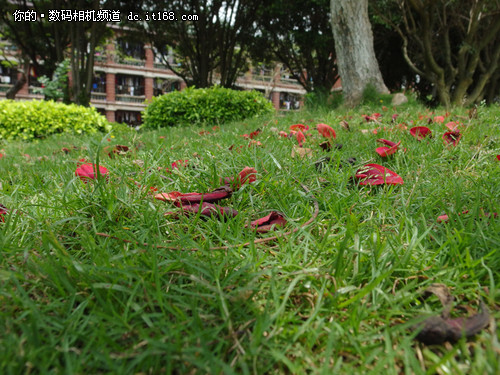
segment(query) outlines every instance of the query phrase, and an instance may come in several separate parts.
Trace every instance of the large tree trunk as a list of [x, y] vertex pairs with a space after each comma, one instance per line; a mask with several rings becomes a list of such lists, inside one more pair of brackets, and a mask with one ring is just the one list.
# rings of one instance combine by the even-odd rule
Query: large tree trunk
[[27, 82], [27, 73], [23, 71], [21, 77], [16, 82], [6, 93], [6, 99], [14, 100], [17, 94]]
[[379, 93], [390, 93], [383, 80], [375, 54], [373, 45], [373, 36], [368, 15], [368, 0], [331, 0], [332, 28], [338, 65], [344, 96], [344, 104], [349, 107], [353, 107], [360, 103], [365, 88], [371, 83]]

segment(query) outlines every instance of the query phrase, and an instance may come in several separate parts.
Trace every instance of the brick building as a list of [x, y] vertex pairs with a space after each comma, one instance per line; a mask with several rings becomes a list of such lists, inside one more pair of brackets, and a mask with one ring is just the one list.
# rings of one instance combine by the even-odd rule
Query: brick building
[[[128, 41], [127, 39], [118, 37], [102, 48], [96, 54], [95, 58], [93, 88], [91, 94], [91, 105], [95, 107], [112, 122], [121, 122], [133, 125], [141, 124], [141, 112], [152, 97], [176, 90], [181, 90], [186, 87], [185, 82], [171, 71], [156, 57], [152, 48], [148, 45], [143, 45]], [[276, 64], [270, 68], [261, 66], [252, 69], [237, 79], [236, 87], [243, 90], [257, 90], [263, 93], [273, 104], [276, 109], [285, 110], [299, 109], [302, 105], [303, 96], [306, 92], [298, 82], [290, 77], [289, 73], [283, 69], [281, 64]], [[17, 71], [11, 68], [1, 67], [0, 76], [0, 99], [5, 96], [5, 92], [14, 84], [18, 77]], [[17, 100], [42, 99], [41, 95], [34, 93], [34, 87], [38, 84], [33, 72], [26, 83], [16, 96]], [[173, 56], [169, 62], [174, 63]]]

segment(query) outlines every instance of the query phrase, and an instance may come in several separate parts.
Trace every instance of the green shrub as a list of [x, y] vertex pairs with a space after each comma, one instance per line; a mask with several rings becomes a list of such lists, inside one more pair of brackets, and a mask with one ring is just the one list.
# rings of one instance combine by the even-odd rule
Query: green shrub
[[69, 105], [52, 101], [22, 101], [2, 100], [0, 103], [0, 139], [19, 139], [30, 140], [38, 138], [44, 138], [52, 134], [70, 132], [79, 134], [84, 133], [93, 133], [99, 130], [106, 131], [110, 130], [110, 126], [105, 117], [99, 114], [95, 108], [79, 106], [73, 104]]
[[274, 111], [272, 104], [257, 91], [239, 91], [218, 87], [204, 89], [188, 88], [182, 91], [177, 91], [153, 98], [152, 102], [148, 105], [144, 112], [144, 128], [158, 128], [176, 125], [193, 124], [218, 124], [230, 121], [240, 120], [258, 115], [270, 113]]

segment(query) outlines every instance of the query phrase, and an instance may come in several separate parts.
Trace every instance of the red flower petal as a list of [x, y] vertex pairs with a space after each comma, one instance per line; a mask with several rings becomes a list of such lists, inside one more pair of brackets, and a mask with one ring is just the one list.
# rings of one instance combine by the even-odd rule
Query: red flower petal
[[383, 139], [378, 139], [377, 141], [381, 143], [383, 143], [388, 145], [391, 147], [380, 147], [375, 150], [381, 157], [386, 157], [395, 153], [396, 153], [401, 142], [395, 143], [394, 142]]
[[[200, 213], [200, 215], [205, 216], [211, 217], [216, 216], [220, 218], [229, 217], [234, 217], [239, 213], [230, 207], [224, 207], [205, 202], [204, 202], [200, 204], [187, 205], [181, 206], [182, 212], [185, 214], [196, 214]], [[171, 212], [165, 214], [176, 214]]]
[[264, 233], [269, 231], [274, 228], [285, 225], [287, 221], [282, 213], [276, 211], [272, 211], [269, 215], [266, 216], [251, 222], [251, 227], [256, 228], [256, 232]]
[[155, 199], [163, 201], [169, 201], [173, 202], [178, 205], [189, 205], [198, 204], [202, 202], [211, 203], [230, 197], [232, 193], [231, 189], [227, 187], [221, 187], [209, 193], [182, 193], [175, 191], [168, 193], [161, 193], [155, 195]]
[[445, 118], [443, 117], [445, 116], [435, 116], [434, 118], [434, 122], [437, 123], [443, 123]]
[[294, 124], [289, 127], [290, 130], [298, 130], [302, 131], [309, 130], [309, 126], [302, 124]]
[[4, 206], [5, 205], [0, 204], [0, 221], [3, 222], [5, 221], [4, 216], [5, 215], [7, 214], [9, 210]]
[[[75, 175], [79, 177], [84, 182], [89, 179], [93, 179], [97, 178], [97, 166], [89, 162], [82, 163], [86, 160], [80, 159], [77, 165], [79, 165], [75, 171]], [[99, 175], [107, 177], [109, 171], [104, 167], [100, 165], [99, 168]]]
[[417, 126], [410, 129], [410, 134], [418, 140], [420, 141], [421, 140], [427, 136], [432, 136], [432, 132], [431, 131], [428, 127], [422, 126]]
[[288, 137], [288, 133], [284, 132], [285, 131], [280, 131], [279, 134], [280, 138], [281, 137], [287, 138]]
[[255, 137], [261, 132], [260, 129], [257, 129], [257, 130], [249, 134], [243, 134], [242, 138], [243, 137], [247, 139], [253, 139]]
[[456, 131], [452, 132], [447, 132], [443, 134], [442, 138], [445, 142], [446, 143], [451, 144], [454, 146], [456, 146], [460, 140], [461, 136], [460, 132]]
[[257, 171], [255, 168], [249, 167], [245, 167], [239, 174], [239, 178], [241, 185], [242, 185], [248, 182], [249, 183], [256, 181], [256, 177]]
[[377, 142], [384, 144], [390, 147], [392, 147], [400, 144], [401, 142], [396, 143], [385, 139], [377, 139]]
[[403, 184], [403, 179], [398, 175], [394, 172], [380, 165], [376, 164], [366, 164], [365, 166], [359, 169], [356, 173], [355, 178], [360, 180], [359, 185], [380, 185], [384, 184], [393, 185]]
[[336, 138], [336, 134], [334, 130], [330, 126], [326, 124], [321, 123], [316, 126], [319, 133], [320, 134], [324, 137], [328, 138], [332, 138], [334, 139]]
[[496, 155], [497, 160], [499, 160], [500, 162], [500, 155]]
[[453, 132], [457, 130], [459, 126], [459, 123], [457, 122], [449, 122], [445, 124], [445, 125], [449, 130]]
[[302, 131], [298, 130], [295, 135], [296, 138], [300, 147], [302, 147], [303, 143], [304, 140], [305, 142], [305, 137]]

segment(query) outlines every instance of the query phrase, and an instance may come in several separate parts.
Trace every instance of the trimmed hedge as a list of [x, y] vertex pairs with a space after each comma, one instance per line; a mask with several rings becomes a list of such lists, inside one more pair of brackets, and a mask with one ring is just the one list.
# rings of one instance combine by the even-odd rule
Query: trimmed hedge
[[38, 138], [43, 138], [56, 133], [70, 132], [79, 134], [84, 133], [93, 133], [99, 131], [109, 131], [111, 127], [106, 118], [98, 113], [95, 108], [79, 106], [73, 104], [67, 105], [62, 103], [51, 101], [39, 101], [37, 100], [29, 101], [0, 100], [0, 139], [19, 139], [30, 140]]
[[205, 89], [188, 88], [182, 91], [178, 91], [162, 95], [154, 98], [144, 111], [144, 128], [158, 128], [176, 125], [193, 124], [218, 124], [230, 121], [240, 120], [259, 115], [273, 113], [274, 109], [271, 103], [264, 98], [262, 94], [256, 91], [240, 91], [219, 87], [214, 87]]

